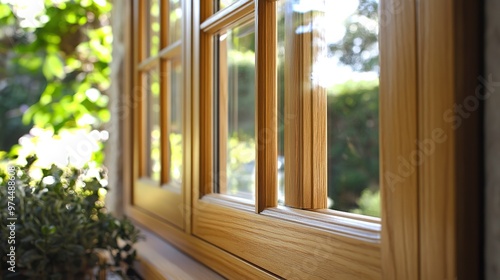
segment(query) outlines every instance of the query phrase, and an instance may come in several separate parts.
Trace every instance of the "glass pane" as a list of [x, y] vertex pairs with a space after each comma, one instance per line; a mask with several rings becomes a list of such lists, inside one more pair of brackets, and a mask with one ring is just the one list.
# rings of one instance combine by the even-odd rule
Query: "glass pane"
[[148, 176], [155, 181], [159, 182], [160, 180], [161, 165], [160, 158], [160, 94], [159, 75], [157, 70], [153, 70], [143, 75], [147, 89], [147, 105], [146, 109], [147, 119], [147, 128], [149, 136], [147, 140], [148, 152]]
[[169, 40], [168, 38], [169, 43], [173, 43], [181, 39], [182, 31], [182, 5], [181, 0], [169, 0], [169, 35]]
[[219, 0], [219, 10], [222, 9], [223, 9], [234, 3], [238, 1], [239, 0]]
[[[290, 0], [278, 2], [278, 121], [279, 136], [278, 147], [279, 161], [284, 161], [285, 147], [286, 123], [293, 123], [296, 116], [287, 114], [284, 105], [291, 90], [289, 86], [295, 84], [292, 78], [295, 71], [304, 71], [305, 67], [309, 69], [305, 76], [310, 77], [309, 84], [327, 89], [327, 113], [328, 201], [328, 208], [374, 216], [380, 216], [379, 174], [378, 85], [379, 75], [378, 52], [378, 0], [336, 0], [320, 1]], [[304, 49], [315, 53], [309, 61], [303, 60], [298, 63], [289, 62], [304, 54]], [[279, 183], [280, 204], [283, 202], [282, 190], [283, 186]], [[309, 44], [309, 48], [292, 48], [305, 43]]]
[[216, 96], [218, 123], [217, 143], [219, 176], [219, 192], [248, 199], [254, 200], [255, 182], [255, 54], [255, 38], [254, 23], [253, 21], [228, 30], [218, 35], [218, 43], [216, 47], [218, 51], [218, 90]]
[[[379, 91], [378, 28], [378, 0], [362, 0], [330, 4], [325, 14], [328, 26], [337, 26], [332, 30], [342, 30], [342, 32], [330, 34], [328, 42], [328, 54], [330, 63], [323, 66], [326, 71], [337, 76], [328, 86], [328, 195], [330, 199], [332, 209], [352, 212], [374, 216], [380, 216], [379, 173], [379, 123], [378, 119]], [[341, 6], [345, 7], [342, 15], [334, 9]], [[333, 20], [335, 16], [343, 17], [342, 21]]]
[[181, 187], [182, 177], [182, 161], [183, 157], [182, 146], [183, 141], [182, 134], [182, 115], [183, 111], [182, 96], [182, 64], [180, 58], [171, 61], [169, 66], [170, 70], [170, 111], [169, 115], [170, 119], [169, 126], [170, 171], [170, 185], [176, 187]]
[[149, 0], [148, 3], [146, 16], [148, 20], [146, 27], [146, 42], [148, 42], [147, 50], [147, 57], [153, 56], [159, 53], [160, 45], [160, 7], [159, 0]]

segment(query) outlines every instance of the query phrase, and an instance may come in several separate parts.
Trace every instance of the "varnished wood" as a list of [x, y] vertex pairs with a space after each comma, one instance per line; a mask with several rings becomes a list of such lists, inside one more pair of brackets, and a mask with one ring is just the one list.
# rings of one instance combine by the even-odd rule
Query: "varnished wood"
[[324, 39], [324, 30], [315, 30], [311, 32], [296, 33], [295, 29], [299, 25], [314, 25], [320, 13], [311, 11], [303, 14], [296, 13], [287, 7], [285, 18], [286, 41], [285, 46], [285, 116], [294, 116], [295, 122], [285, 122], [285, 170], [285, 205], [292, 207], [304, 209], [321, 209], [327, 207], [327, 128], [326, 124], [327, 112], [327, 106], [326, 89], [317, 83], [313, 83], [312, 66], [316, 61], [320, 61], [325, 54], [321, 50], [321, 45], [326, 43]]
[[[204, 33], [213, 34], [223, 29], [242, 21], [246, 21], [251, 14], [254, 10], [254, 0], [241, 0], [226, 8], [212, 15], [212, 14], [208, 17], [201, 23], [200, 28]], [[206, 14], [209, 15], [209, 13]]]
[[184, 223], [182, 203], [183, 199], [181, 190], [177, 188], [169, 188], [167, 184], [161, 188], [157, 185], [157, 183], [149, 179], [144, 178], [136, 181], [134, 185], [134, 196], [133, 194], [134, 205], [165, 221], [170, 223], [181, 229], [184, 229]]
[[157, 65], [161, 59], [171, 59], [180, 56], [182, 52], [182, 43], [181, 41], [177, 41], [161, 49], [157, 55], [146, 58], [139, 63], [138, 65], [138, 69], [142, 71], [145, 71], [149, 70]]
[[193, 232], [199, 237], [270, 272], [286, 279], [330, 279], [334, 274], [335, 279], [381, 279], [380, 254], [380, 247], [378, 243], [343, 235], [326, 230], [303, 225], [297, 223], [244, 211], [235, 211], [221, 205], [204, 201], [199, 201], [198, 206], [193, 213]]
[[[171, 98], [171, 79], [170, 81], [171, 73], [171, 69], [169, 61], [160, 61], [159, 69], [160, 69], [159, 77], [160, 89], [160, 159], [161, 165], [160, 184], [166, 183], [167, 184], [170, 182], [171, 164], [170, 160], [171, 156], [171, 151], [169, 135], [170, 133]], [[168, 46], [169, 22], [169, 0], [161, 0], [160, 3], [160, 50], [162, 50]]]
[[[183, 200], [180, 206], [185, 223], [184, 229], [186, 234], [191, 234], [191, 212], [193, 192], [194, 187], [192, 178], [194, 161], [193, 158], [193, 128], [193, 117], [194, 113], [192, 108], [193, 98], [192, 82], [193, 78], [193, 70], [192, 59], [193, 47], [192, 36], [187, 36], [183, 35], [181, 39], [184, 45], [182, 54], [183, 74], [183, 82], [184, 91], [182, 95], [183, 116], [182, 114], [183, 122], [182, 130], [183, 132], [183, 161], [182, 180]], [[189, 34], [192, 29], [192, 5], [190, 1], [182, 1], [182, 7], [183, 15], [182, 26], [183, 34]]]
[[171, 117], [172, 104], [171, 103], [172, 98], [171, 97], [171, 73], [172, 69], [170, 61], [163, 61], [160, 65], [160, 113], [161, 118], [160, 121], [160, 147], [161, 169], [160, 184], [166, 184], [170, 183], [171, 164], [170, 160], [171, 156], [171, 149], [169, 135], [170, 135]]
[[381, 0], [380, 5], [381, 12], [380, 43], [380, 137], [380, 171], [382, 218], [381, 262], [383, 275], [383, 279], [393, 280], [406, 279], [421, 279], [419, 275], [419, 216], [418, 167], [406, 165], [404, 161], [416, 150], [418, 116], [417, 111], [417, 99], [418, 87], [417, 83], [416, 14], [415, 1]]
[[442, 136], [435, 143], [435, 151], [425, 159], [419, 175], [420, 199], [420, 221], [421, 273], [422, 279], [475, 279], [481, 279], [481, 224], [480, 145], [479, 117], [481, 100], [477, 96], [477, 88], [479, 83], [481, 59], [480, 51], [482, 30], [479, 26], [480, 1], [420, 1], [418, 6], [419, 12], [418, 43], [419, 95], [419, 137], [422, 141], [426, 139], [434, 139], [437, 130]]
[[[123, 144], [134, 154], [126, 157], [126, 201], [132, 201], [144, 189], [144, 195], [125, 208], [128, 215], [183, 251], [230, 279], [273, 279], [277, 276], [290, 279], [318, 278], [333, 279], [455, 279], [457, 272], [470, 270], [464, 254], [478, 255], [471, 245], [462, 252], [458, 248], [460, 240], [474, 241], [474, 233], [457, 234], [457, 228], [466, 229], [471, 218], [460, 218], [457, 206], [467, 201], [465, 195], [459, 196], [457, 187], [467, 190], [465, 183], [458, 182], [467, 169], [460, 159], [474, 160], [463, 151], [466, 143], [474, 143], [472, 136], [464, 136], [478, 126], [465, 124], [464, 130], [450, 131], [450, 123], [443, 121], [443, 111], [472, 93], [471, 71], [467, 71], [466, 61], [473, 62], [475, 56], [466, 57], [453, 42], [467, 42], [473, 32], [459, 37], [460, 8], [448, 0], [443, 2], [421, 1], [419, 5], [414, 1], [381, 0], [380, 58], [381, 68], [380, 95], [382, 220], [329, 210], [308, 211], [274, 206], [275, 196], [271, 190], [277, 186], [261, 172], [271, 172], [272, 159], [277, 160], [271, 146], [258, 155], [257, 215], [253, 206], [234, 198], [212, 193], [212, 163], [213, 65], [213, 34], [228, 26], [222, 22], [236, 22], [238, 17], [228, 13], [224, 17], [234, 17], [229, 21], [213, 14], [212, 1], [194, 1], [193, 10], [184, 12], [185, 18], [193, 14], [193, 27], [184, 29], [183, 44], [193, 38], [192, 51], [186, 44], [182, 47], [185, 93], [184, 106], [187, 125], [183, 127], [185, 138], [183, 164], [183, 182], [188, 191], [176, 205], [185, 216], [177, 223], [185, 225], [185, 231], [161, 215], [165, 212], [171, 212], [158, 203], [164, 194], [156, 195], [155, 190], [146, 190], [149, 186], [134, 188], [130, 182], [140, 182], [137, 161], [142, 146], [136, 132], [141, 130], [141, 123], [135, 118], [125, 122], [127, 137]], [[272, 119], [263, 116], [275, 109], [269, 92], [274, 90], [272, 75], [264, 77], [264, 73], [275, 71], [272, 60], [264, 64], [265, 55], [272, 56], [273, 50], [257, 44], [257, 127], [274, 127]], [[408, 167], [403, 160], [411, 161], [412, 153], [420, 148], [416, 142], [427, 139], [436, 127], [442, 127], [452, 140], [439, 147], [422, 165]], [[271, 29], [274, 23], [266, 16], [274, 14], [272, 1], [261, 1], [256, 5], [257, 41], [274, 39], [271, 31], [265, 38], [265, 26]], [[309, 109], [299, 108], [297, 113], [310, 115], [308, 122], [321, 126], [321, 113], [310, 109], [322, 106], [320, 89], [309, 88], [309, 95], [320, 99], [309, 99]], [[323, 166], [312, 161], [308, 176], [312, 178], [308, 189], [303, 186], [296, 190], [309, 202], [325, 195], [318, 192], [314, 198], [314, 186], [323, 184], [314, 180], [323, 178], [315, 171]], [[133, 85], [140, 85], [138, 66], [143, 43], [132, 40], [130, 53]], [[309, 46], [298, 42], [298, 52], [315, 53]], [[311, 130], [312, 142], [322, 139], [321, 131]], [[142, 112], [135, 107], [129, 111], [135, 115]], [[460, 274], [471, 280], [476, 274]], [[205, 21], [205, 32], [200, 31], [200, 23]], [[157, 213], [146, 211], [148, 207], [153, 210], [159, 207]], [[126, 91], [133, 96], [134, 88]], [[130, 32], [134, 37], [141, 32]], [[287, 155], [287, 167], [291, 161]], [[141, 29], [140, 23], [132, 21]], [[129, 13], [137, 12], [133, 7]], [[186, 20], [186, 27], [192, 20]]]
[[[420, 205], [419, 209], [420, 227], [420, 253], [421, 279], [456, 279], [456, 254], [455, 233], [456, 229], [455, 204], [456, 184], [454, 170], [456, 162], [455, 152], [455, 139], [452, 124], [445, 121], [443, 115], [448, 109], [453, 108], [455, 87], [454, 80], [454, 66], [453, 1], [449, 0], [441, 1], [418, 1], [418, 38], [419, 114], [419, 140], [433, 140], [436, 147], [431, 156], [421, 159], [426, 161], [420, 165], [419, 176], [419, 185]], [[436, 129], [441, 131], [445, 142], [435, 142], [433, 133]]]
[[[193, 199], [197, 199], [206, 194], [212, 193], [214, 189], [214, 181], [216, 174], [214, 174], [213, 149], [214, 145], [213, 136], [213, 98], [214, 86], [213, 82], [214, 76], [214, 69], [213, 65], [214, 61], [213, 54], [214, 46], [213, 35], [203, 32], [199, 32], [199, 47], [195, 49], [199, 52], [199, 67], [195, 68], [199, 79], [199, 86], [196, 93], [199, 100], [198, 107], [194, 109], [200, 111], [198, 127], [200, 135], [200, 151], [200, 160], [199, 165], [194, 168], [200, 168], [200, 175], [199, 184], [195, 191], [197, 195]], [[212, 14], [213, 8], [211, 1], [204, 1], [197, 4], [200, 5], [199, 16], [202, 21], [207, 18]]]
[[[134, 127], [140, 132], [134, 137], [137, 137], [136, 146], [139, 152], [139, 159], [138, 163], [139, 167], [139, 177], [147, 176], [148, 170], [147, 171], [148, 160], [146, 154], [147, 141], [146, 138], [148, 134], [147, 131], [147, 126], [145, 122], [145, 118], [146, 94], [146, 83], [144, 83], [144, 78], [142, 73], [137, 67], [135, 75], [136, 79], [134, 90], [134, 100], [137, 100], [137, 108], [135, 118], [136, 123]], [[135, 59], [135, 65], [146, 57], [146, 39], [144, 34], [146, 34], [145, 30], [146, 26], [146, 1], [137, 1], [138, 13], [139, 20], [136, 32], [137, 35], [136, 42], [137, 55]]]
[[187, 235], [182, 231], [163, 221], [156, 218], [150, 214], [141, 210], [136, 207], [127, 206], [125, 210], [127, 215], [132, 218], [134, 222], [154, 231], [159, 236], [174, 245], [178, 248], [219, 273], [223, 276], [229, 279], [278, 279], [277, 277], [263, 270], [256, 267], [251, 264], [208, 243], [192, 235]]
[[277, 33], [276, 2], [261, 0], [257, 2], [256, 17], [256, 70], [256, 129], [255, 133], [256, 137], [256, 176], [255, 180], [256, 184], [256, 212], [258, 213], [270, 207], [276, 207], [278, 199], [277, 190], [278, 186], [277, 171], [277, 143], [278, 135], [277, 118], [278, 114], [277, 109]]
[[133, 132], [133, 126], [135, 123], [135, 119], [133, 115], [135, 110], [132, 107], [133, 88], [138, 79], [135, 73], [136, 60], [135, 59], [137, 46], [134, 42], [134, 35], [135, 27], [138, 26], [138, 19], [136, 5], [136, 0], [128, 2], [124, 7], [125, 15], [132, 20], [127, 21], [124, 34], [125, 49], [124, 56], [124, 69], [122, 79], [126, 86], [124, 86], [124, 101], [119, 111], [122, 115], [122, 146], [125, 152], [123, 154], [123, 180], [123, 192], [124, 208], [128, 205], [132, 205], [133, 183], [138, 174], [138, 168], [137, 164], [132, 164], [133, 160], [138, 158], [138, 149], [134, 146], [135, 140]]

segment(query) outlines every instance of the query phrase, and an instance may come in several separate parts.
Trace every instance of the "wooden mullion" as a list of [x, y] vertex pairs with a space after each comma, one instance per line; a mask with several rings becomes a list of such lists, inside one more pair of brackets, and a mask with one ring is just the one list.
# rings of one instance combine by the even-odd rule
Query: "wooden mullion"
[[[160, 185], [170, 183], [170, 157], [171, 151], [169, 138], [170, 122], [170, 101], [171, 97], [170, 88], [170, 65], [168, 61], [164, 61], [160, 59], [159, 63], [160, 79], [159, 77], [160, 89], [160, 158], [161, 164]], [[168, 45], [168, 24], [169, 20], [168, 5], [168, 0], [160, 0], [160, 50], [162, 50]]]
[[259, 0], [257, 3], [256, 14], [256, 59], [257, 63], [256, 67], [257, 71], [256, 76], [256, 135], [257, 139], [256, 152], [256, 212], [260, 212], [270, 207], [276, 207], [278, 198], [277, 190], [278, 186], [277, 172], [277, 147], [278, 137], [277, 118], [278, 114], [277, 109], [277, 26], [276, 1]]
[[[199, 162], [200, 173], [199, 190], [198, 197], [194, 197], [195, 200], [202, 196], [213, 192], [214, 177], [213, 154], [213, 91], [214, 64], [213, 55], [213, 35], [200, 31], [199, 54], [200, 54], [199, 73], [199, 95], [200, 101], [199, 106], [200, 154], [200, 164]], [[213, 5], [212, 1], [199, 1], [200, 8], [199, 14], [201, 22], [213, 14]]]
[[[302, 173], [301, 184], [299, 187], [299, 191], [301, 194], [301, 200], [297, 206], [297, 208], [308, 209], [312, 208], [312, 203], [311, 188], [313, 188], [312, 183], [312, 163], [313, 159], [312, 155], [313, 143], [312, 138], [313, 126], [314, 124], [312, 118], [312, 106], [313, 92], [311, 87], [312, 59], [312, 47], [313, 39], [312, 32], [304, 32], [299, 35], [297, 35], [299, 42], [301, 54], [298, 59], [300, 64], [301, 69], [300, 74], [301, 86], [299, 89], [298, 98], [299, 98], [301, 114], [302, 118], [300, 120], [301, 124], [301, 154], [302, 164], [300, 172]], [[312, 23], [313, 16], [311, 11], [301, 15], [301, 25]]]
[[[201, 22], [200, 28], [203, 32], [213, 34], [223, 29], [233, 25], [242, 20], [253, 14], [254, 8], [254, 0], [248, 0], [246, 1], [241, 1], [232, 5], [231, 6], [216, 13], [212, 15], [211, 11], [206, 10], [205, 15], [202, 19], [202, 24]], [[214, 7], [212, 1], [205, 1], [210, 3], [205, 4], [211, 8]]]
[[[125, 187], [124, 192], [124, 205], [127, 207], [134, 204], [133, 198], [134, 190], [134, 183], [140, 176], [140, 159], [139, 134], [135, 130], [138, 126], [137, 114], [137, 110], [132, 110], [131, 106], [126, 106], [124, 113], [123, 147], [124, 151], [124, 165], [123, 179]], [[140, 41], [138, 35], [138, 29], [140, 25], [140, 14], [138, 6], [138, 0], [133, 0], [127, 6], [127, 14], [133, 21], [127, 21], [127, 31], [125, 35], [126, 49], [126, 66], [123, 78], [127, 85], [125, 88], [125, 104], [132, 104], [136, 102], [137, 98], [135, 89], [141, 87], [135, 87], [138, 83], [138, 73], [136, 66], [139, 60], [138, 53], [139, 55], [138, 42]]]
[[[327, 91], [325, 87], [319, 84], [319, 82], [313, 78], [310, 86], [312, 94], [311, 97], [311, 107], [310, 111], [311, 121], [311, 128], [310, 132], [311, 148], [309, 152], [311, 156], [311, 176], [310, 185], [303, 187], [308, 191], [308, 195], [311, 200], [311, 206], [307, 209], [322, 209], [327, 208], [327, 168], [328, 164], [327, 149]], [[314, 20], [318, 18], [314, 15], [312, 26], [319, 26], [311, 31], [310, 43], [313, 47], [311, 49], [311, 66], [316, 63], [325, 59], [327, 45], [326, 47], [324, 24], [315, 25]], [[313, 73], [312, 68], [309, 73]]]
[[[139, 156], [139, 177], [147, 176], [148, 173], [147, 168], [148, 163], [147, 156], [147, 138], [146, 140], [147, 130], [145, 108], [147, 101], [147, 97], [144, 85], [143, 76], [142, 72], [137, 69], [135, 74], [137, 88], [134, 92], [138, 101], [138, 111], [135, 117], [137, 130], [138, 130], [137, 137]], [[134, 65], [136, 65], [146, 57], [146, 51], [147, 47], [146, 45], [147, 39], [145, 30], [146, 26], [145, 22], [147, 18], [145, 13], [147, 5], [145, 1], [137, 1], [139, 19], [138, 20], [137, 34], [136, 47], [138, 55], [136, 57]]]
[[296, 34], [294, 25], [298, 22], [303, 25], [308, 24], [314, 25], [314, 20], [320, 15], [315, 12], [310, 12], [303, 14], [293, 13], [288, 7], [285, 22], [287, 38], [285, 57], [285, 116], [295, 116], [298, 121], [285, 123], [285, 204], [291, 207], [305, 209], [317, 209], [326, 208], [327, 186], [327, 173], [326, 120], [327, 116], [326, 107], [326, 90], [319, 84], [313, 84], [311, 76], [314, 63], [324, 55], [321, 42], [324, 34], [321, 30], [317, 30]]
[[179, 207], [179, 210], [184, 217], [186, 234], [191, 235], [191, 227], [192, 191], [193, 181], [192, 179], [194, 162], [192, 161], [193, 149], [194, 151], [193, 138], [194, 138], [192, 129], [193, 125], [192, 120], [194, 119], [192, 107], [193, 102], [192, 93], [192, 75], [193, 71], [192, 67], [193, 51], [192, 36], [193, 30], [192, 26], [194, 14], [192, 8], [192, 1], [182, 1], [182, 31], [181, 42], [183, 49], [181, 52], [181, 59], [183, 75], [182, 85], [183, 91], [181, 102], [182, 109], [182, 124], [183, 146], [182, 181], [183, 207]]
[[168, 39], [170, 30], [169, 27], [169, 4], [170, 6], [169, 0], [160, 0], [160, 25], [161, 23], [160, 30], [160, 51], [169, 45]]

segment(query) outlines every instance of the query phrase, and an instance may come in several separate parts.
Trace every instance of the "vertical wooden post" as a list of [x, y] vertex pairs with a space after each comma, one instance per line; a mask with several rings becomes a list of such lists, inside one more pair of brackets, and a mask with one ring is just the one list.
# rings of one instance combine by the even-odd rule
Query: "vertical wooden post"
[[[294, 116], [295, 122], [285, 122], [285, 137], [284, 141], [285, 151], [285, 204], [291, 207], [305, 209], [317, 209], [326, 208], [327, 203], [327, 159], [326, 134], [327, 104], [326, 91], [313, 76], [315, 62], [319, 61], [326, 54], [325, 50], [324, 31], [316, 28], [314, 22], [322, 15], [320, 11], [312, 11], [301, 14], [292, 11], [291, 2], [285, 7], [285, 32], [286, 36], [285, 49], [285, 116]], [[306, 30], [308, 25], [311, 30]]]

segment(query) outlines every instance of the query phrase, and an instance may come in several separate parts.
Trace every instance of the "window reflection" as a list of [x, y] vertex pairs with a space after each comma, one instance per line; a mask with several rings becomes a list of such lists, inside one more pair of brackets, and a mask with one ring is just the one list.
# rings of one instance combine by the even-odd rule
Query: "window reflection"
[[181, 0], [169, 0], [169, 32], [168, 30], [169, 38], [169, 43], [171, 44], [181, 39], [182, 31], [182, 5]]
[[152, 180], [159, 182], [160, 180], [161, 165], [160, 148], [160, 94], [159, 75], [157, 70], [153, 70], [143, 75], [147, 89], [147, 108], [146, 106], [148, 138], [147, 140], [148, 152], [148, 163], [147, 167], [148, 175]]
[[[328, 175], [328, 208], [374, 216], [380, 216], [379, 175], [378, 81], [379, 74], [378, 51], [378, 0], [320, 0], [316, 1], [294, 0], [278, 2], [278, 140], [278, 160], [284, 162], [287, 139], [294, 138], [292, 132], [295, 115], [288, 114], [285, 105], [294, 92], [290, 86], [293, 82], [293, 72], [300, 68], [307, 71], [305, 76], [310, 78], [304, 83], [327, 89], [327, 139]], [[278, 170], [278, 183], [279, 203], [284, 204], [284, 181], [279, 180], [282, 171]], [[309, 61], [303, 58], [313, 53]], [[303, 60], [292, 63], [296, 59]]]
[[174, 187], [181, 187], [182, 177], [182, 161], [183, 157], [182, 142], [183, 144], [182, 129], [183, 124], [182, 117], [182, 110], [183, 106], [182, 101], [182, 64], [180, 58], [169, 61], [170, 77], [169, 79], [170, 85], [169, 120], [169, 147], [170, 185]]
[[147, 55], [149, 57], [158, 54], [160, 47], [160, 5], [159, 0], [150, 0], [148, 1], [146, 17], [148, 18], [148, 23], [146, 26], [146, 42], [148, 42]]
[[218, 35], [218, 84], [217, 100], [218, 128], [218, 146], [219, 192], [248, 199], [254, 200], [255, 184], [255, 61], [255, 40], [254, 21], [230, 29]]

